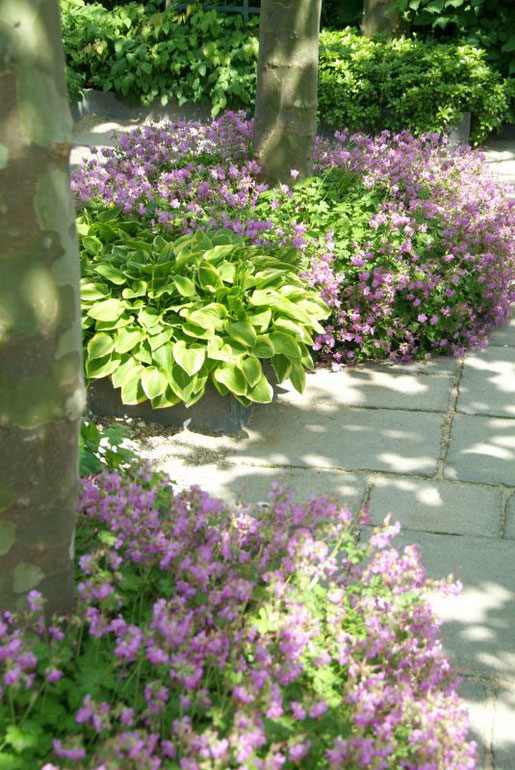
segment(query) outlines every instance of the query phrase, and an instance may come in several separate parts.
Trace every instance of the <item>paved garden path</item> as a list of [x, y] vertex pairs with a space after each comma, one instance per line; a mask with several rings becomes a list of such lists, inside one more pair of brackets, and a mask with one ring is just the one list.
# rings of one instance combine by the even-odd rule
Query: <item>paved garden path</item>
[[[219, 438], [187, 431], [151, 433], [138, 443], [139, 453], [164, 469], [181, 485], [197, 484], [228, 499], [263, 500], [271, 480], [280, 480], [302, 496], [314, 492], [340, 492], [352, 510], [369, 503], [373, 523], [379, 523], [389, 511], [403, 524], [402, 543], [419, 542], [424, 564], [432, 576], [441, 577], [453, 570], [465, 586], [461, 596], [435, 600], [436, 609], [444, 621], [443, 632], [446, 647], [463, 677], [461, 692], [471, 710], [473, 736], [481, 746], [481, 770], [515, 770], [515, 321], [494, 333], [491, 346], [485, 352], [472, 352], [462, 360], [445, 359], [406, 365], [375, 364], [335, 373], [321, 370], [307, 376], [307, 389], [302, 396], [282, 385], [274, 404], [255, 408], [247, 427], [238, 434]], [[515, 143], [499, 142], [488, 146], [488, 159], [507, 183], [515, 184]], [[78, 144], [91, 144], [91, 125], [78, 136]], [[87, 153], [78, 146], [73, 159], [78, 164]]]
[[474, 737], [481, 744], [483, 770], [515, 770], [515, 324], [495, 332], [487, 351], [469, 353], [463, 360], [441, 359], [424, 364], [395, 365], [375, 364], [335, 373], [323, 369], [307, 376], [308, 384], [303, 396], [283, 385], [274, 404], [255, 408], [246, 428], [234, 436], [216, 437], [184, 431], [148, 436], [138, 443], [139, 453], [170, 474], [182, 486], [198, 483], [211, 493], [235, 500], [264, 501], [271, 480], [279, 480], [302, 497], [314, 492], [340, 492], [349, 507], [357, 511], [364, 503], [369, 504], [373, 523], [380, 523], [389, 511], [402, 523], [401, 544], [419, 542], [423, 562], [431, 576], [442, 577], [454, 570], [465, 588], [460, 596], [435, 600], [436, 609], [444, 620], [443, 633], [447, 649], [464, 678], [461, 693], [471, 707]]

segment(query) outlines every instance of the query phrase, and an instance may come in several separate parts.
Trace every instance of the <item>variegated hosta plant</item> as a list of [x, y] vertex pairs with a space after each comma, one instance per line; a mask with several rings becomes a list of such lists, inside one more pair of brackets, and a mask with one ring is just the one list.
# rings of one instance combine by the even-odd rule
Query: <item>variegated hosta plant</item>
[[149, 399], [154, 408], [164, 408], [183, 401], [189, 407], [201, 398], [210, 379], [221, 395], [231, 394], [244, 404], [270, 402], [274, 391], [263, 369], [263, 360], [269, 360], [279, 383], [287, 379], [301, 392], [305, 382], [305, 370], [311, 366], [312, 333], [324, 333], [320, 321], [330, 314], [322, 299], [298, 276], [298, 252], [290, 248], [276, 248], [272, 251], [247, 245], [231, 231], [197, 232], [169, 242], [142, 229], [139, 223], [118, 220], [116, 209], [108, 210], [93, 219], [86, 212], [78, 224], [82, 247], [82, 298], [86, 380], [109, 377], [116, 388], [120, 388], [123, 404], [136, 404]]

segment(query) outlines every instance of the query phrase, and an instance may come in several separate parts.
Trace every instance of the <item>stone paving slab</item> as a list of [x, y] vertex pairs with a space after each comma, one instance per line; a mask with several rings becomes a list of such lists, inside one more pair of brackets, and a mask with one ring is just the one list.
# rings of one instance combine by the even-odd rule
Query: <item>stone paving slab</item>
[[515, 539], [515, 493], [508, 498], [506, 509], [506, 513], [505, 530], [504, 537], [508, 539]]
[[440, 578], [452, 571], [463, 584], [463, 590], [459, 596], [436, 596], [431, 600], [437, 615], [443, 619], [442, 635], [446, 648], [461, 673], [485, 676], [512, 676], [515, 668], [515, 542], [483, 537], [440, 535], [424, 532], [402, 532], [395, 542], [400, 546], [418, 542], [422, 561], [431, 577]]
[[464, 676], [459, 688], [459, 693], [463, 703], [469, 712], [470, 724], [470, 736], [478, 745], [479, 770], [491, 770], [490, 755], [494, 726], [494, 699], [484, 681]]
[[276, 481], [295, 494], [296, 499], [302, 502], [307, 500], [311, 494], [324, 495], [337, 495], [341, 497], [343, 504], [356, 514], [361, 508], [365, 497], [366, 476], [334, 471], [311, 471], [308, 475], [304, 469], [289, 469], [258, 466], [225, 464], [211, 472], [210, 468], [206, 477], [202, 467], [202, 482], [198, 482], [212, 494], [234, 503], [245, 502], [252, 504], [260, 502], [267, 502], [272, 482]]
[[451, 431], [451, 441], [446, 460], [445, 477], [449, 479], [515, 486], [515, 420], [492, 417], [457, 415], [453, 421]]
[[378, 477], [374, 480], [369, 501], [371, 521], [374, 525], [379, 525], [387, 514], [391, 512], [404, 529], [495, 538], [499, 533], [502, 505], [502, 494], [500, 490], [471, 484], [425, 481], [413, 479], [397, 479], [389, 477]]
[[511, 318], [509, 322], [497, 328], [491, 333], [489, 338], [490, 342], [490, 346], [500, 346], [515, 347], [515, 318]]
[[496, 695], [494, 709], [493, 732], [493, 741], [495, 770], [515, 770], [515, 683], [511, 683], [510, 685], [501, 687]]
[[515, 349], [506, 347], [491, 347], [484, 351], [470, 354], [465, 359], [459, 390], [459, 394], [456, 411], [468, 414], [486, 414], [507, 417], [515, 417]]
[[445, 412], [448, 406], [453, 381], [447, 377], [438, 378], [420, 377], [410, 374], [378, 368], [370, 370], [358, 368], [334, 372], [323, 369], [307, 374], [305, 391], [301, 395], [288, 384], [281, 386], [281, 402], [295, 404], [304, 409], [310, 409], [314, 406], [321, 411], [333, 412], [343, 407], [356, 407], [432, 411]]
[[388, 361], [374, 362], [376, 361], [356, 365], [356, 371], [374, 371], [397, 372], [401, 374], [426, 375], [431, 375], [447, 377], [452, 377], [456, 375], [459, 364], [459, 360], [455, 358], [442, 356], [433, 358], [426, 360], [417, 360], [404, 363], [400, 363]]
[[226, 457], [229, 461], [256, 464], [322, 468], [339, 468], [350, 471], [364, 470], [387, 471], [402, 474], [435, 475], [440, 448], [440, 430], [442, 419], [441, 414], [377, 409], [343, 409], [336, 406], [331, 413], [308, 406], [302, 407], [279, 400], [271, 405], [256, 407], [245, 430], [248, 436], [237, 441], [229, 441]]

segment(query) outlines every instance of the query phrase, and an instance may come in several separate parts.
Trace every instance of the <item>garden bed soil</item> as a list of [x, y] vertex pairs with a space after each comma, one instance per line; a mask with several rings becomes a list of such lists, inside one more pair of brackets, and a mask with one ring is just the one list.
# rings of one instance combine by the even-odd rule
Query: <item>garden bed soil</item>
[[122, 403], [120, 390], [115, 388], [107, 377], [92, 382], [87, 391], [88, 406], [94, 414], [103, 417], [134, 417], [169, 427], [186, 428], [194, 431], [221, 434], [237, 433], [248, 421], [253, 407], [246, 407], [230, 395], [222, 397], [211, 383], [207, 383], [204, 395], [200, 401], [187, 409], [182, 403], [167, 408], [153, 409], [149, 401], [134, 405], [126, 405]]

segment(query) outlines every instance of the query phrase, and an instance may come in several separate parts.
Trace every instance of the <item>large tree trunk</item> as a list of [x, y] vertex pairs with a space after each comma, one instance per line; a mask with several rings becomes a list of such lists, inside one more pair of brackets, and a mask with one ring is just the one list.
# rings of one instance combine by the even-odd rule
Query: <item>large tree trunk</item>
[[36, 588], [48, 599], [48, 612], [69, 610], [73, 600], [73, 540], [77, 503], [78, 469], [78, 430], [85, 401], [82, 380], [79, 291], [79, 262], [73, 208], [69, 184], [69, 156], [72, 125], [65, 82], [58, 0], [0, 0], [0, 274], [0, 610], [18, 608], [29, 591]]
[[291, 169], [299, 171], [300, 177], [308, 176], [312, 170], [313, 148], [316, 131], [318, 52], [321, 0], [262, 0], [260, 22], [257, 91], [255, 113], [254, 144], [255, 155], [262, 168], [263, 179], [272, 184], [278, 181], [291, 182]]
[[365, 36], [369, 37], [375, 34], [383, 34], [390, 38], [398, 37], [407, 32], [408, 26], [402, 19], [399, 11], [393, 9], [393, 5], [392, 0], [364, 0], [363, 10], [362, 31]]

